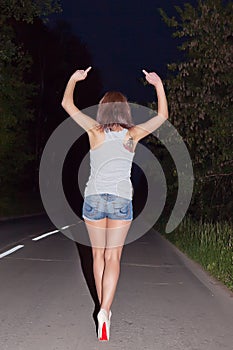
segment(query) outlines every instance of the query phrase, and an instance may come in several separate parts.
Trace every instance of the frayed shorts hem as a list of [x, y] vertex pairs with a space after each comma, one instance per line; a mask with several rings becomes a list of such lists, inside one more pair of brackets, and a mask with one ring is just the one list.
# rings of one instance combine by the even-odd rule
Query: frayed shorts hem
[[102, 220], [106, 218], [111, 220], [126, 221], [133, 221], [133, 217], [132, 219], [128, 219], [114, 218], [105, 217], [97, 219], [91, 219], [85, 216], [82, 216], [82, 218], [87, 220], [90, 221], [94, 222]]

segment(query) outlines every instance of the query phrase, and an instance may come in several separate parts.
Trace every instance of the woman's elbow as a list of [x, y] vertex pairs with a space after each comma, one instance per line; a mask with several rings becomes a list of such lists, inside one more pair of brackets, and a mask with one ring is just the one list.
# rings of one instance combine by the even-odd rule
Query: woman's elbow
[[167, 109], [163, 111], [162, 115], [163, 115], [165, 119], [168, 119], [169, 115], [168, 109], [166, 108]]
[[65, 110], [66, 108], [66, 103], [64, 99], [63, 99], [61, 103], [61, 105]]
[[167, 112], [162, 113], [158, 112], [158, 115], [162, 116], [163, 118], [167, 120], [168, 118], [169, 117]]
[[67, 103], [67, 101], [63, 99], [61, 103], [61, 105], [66, 112], [68, 113], [70, 108], [69, 107], [69, 103]]

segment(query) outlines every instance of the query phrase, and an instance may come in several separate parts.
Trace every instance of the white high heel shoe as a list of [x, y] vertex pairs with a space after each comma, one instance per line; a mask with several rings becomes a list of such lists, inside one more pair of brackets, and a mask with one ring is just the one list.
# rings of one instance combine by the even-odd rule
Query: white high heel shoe
[[111, 309], [109, 312], [109, 317], [107, 316], [107, 312], [106, 310], [101, 308], [97, 316], [98, 322], [98, 339], [102, 341], [108, 341], [110, 337], [110, 322], [112, 314]]

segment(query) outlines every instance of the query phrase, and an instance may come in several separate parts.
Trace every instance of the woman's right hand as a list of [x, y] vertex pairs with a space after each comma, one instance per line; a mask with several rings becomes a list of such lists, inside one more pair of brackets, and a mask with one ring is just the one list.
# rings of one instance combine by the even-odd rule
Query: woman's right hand
[[76, 82], [86, 79], [88, 73], [92, 67], [91, 66], [89, 67], [85, 70], [80, 70], [74, 71], [76, 72], [72, 74], [71, 79], [72, 79]]
[[145, 75], [146, 80], [151, 84], [156, 87], [162, 84], [162, 81], [160, 77], [154, 72], [152, 72], [148, 73], [147, 71], [143, 70], [142, 71]]

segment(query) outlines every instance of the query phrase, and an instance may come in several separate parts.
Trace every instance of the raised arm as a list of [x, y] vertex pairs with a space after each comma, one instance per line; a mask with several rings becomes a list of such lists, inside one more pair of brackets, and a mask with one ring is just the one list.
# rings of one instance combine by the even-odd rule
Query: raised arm
[[160, 78], [157, 74], [153, 72], [149, 73], [147, 71], [143, 70], [146, 79], [150, 84], [154, 86], [157, 94], [158, 104], [158, 111], [157, 115], [145, 122], [137, 125], [133, 127], [132, 131], [133, 137], [136, 141], [138, 141], [146, 136], [161, 126], [168, 118], [168, 109], [166, 96], [163, 84]]
[[75, 121], [78, 124], [86, 131], [90, 131], [98, 124], [97, 121], [88, 116], [83, 113], [75, 106], [73, 98], [74, 88], [75, 90], [76, 83], [86, 78], [89, 71], [90, 71], [91, 67], [87, 68], [89, 69], [83, 70], [77, 70], [70, 78], [67, 84], [64, 94], [62, 102], [62, 106], [66, 111]]

